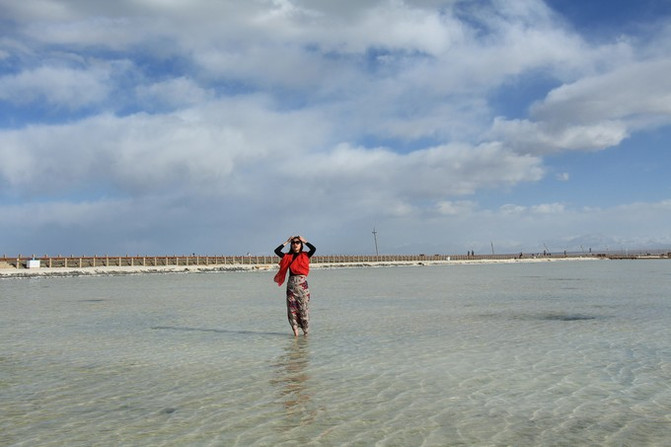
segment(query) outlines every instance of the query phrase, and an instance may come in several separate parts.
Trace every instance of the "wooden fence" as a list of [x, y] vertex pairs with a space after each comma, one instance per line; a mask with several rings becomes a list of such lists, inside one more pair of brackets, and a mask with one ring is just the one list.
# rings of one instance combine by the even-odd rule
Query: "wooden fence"
[[[31, 260], [39, 260], [40, 267], [49, 268], [123, 267], [196, 266], [235, 265], [276, 265], [278, 261], [278, 256], [198, 256], [194, 255], [148, 256], [58, 256], [26, 257], [20, 255], [16, 257], [0, 256], [0, 268], [26, 268]], [[550, 255], [538, 254], [462, 255], [430, 255], [418, 254], [416, 255], [314, 255], [311, 260], [312, 264], [355, 263], [417, 262], [476, 260], [500, 260], [526, 258], [561, 258], [569, 256], [574, 257], [617, 257], [600, 254], [556, 254]]]

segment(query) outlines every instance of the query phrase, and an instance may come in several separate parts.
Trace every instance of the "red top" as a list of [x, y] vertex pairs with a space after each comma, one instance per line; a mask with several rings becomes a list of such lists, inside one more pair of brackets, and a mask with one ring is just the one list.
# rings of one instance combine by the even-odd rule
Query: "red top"
[[288, 253], [283, 256], [279, 263], [279, 270], [273, 280], [280, 286], [285, 282], [287, 270], [291, 267], [291, 272], [296, 275], [303, 275], [307, 276], [309, 273], [309, 257], [306, 252], [302, 252], [294, 257], [292, 254]]

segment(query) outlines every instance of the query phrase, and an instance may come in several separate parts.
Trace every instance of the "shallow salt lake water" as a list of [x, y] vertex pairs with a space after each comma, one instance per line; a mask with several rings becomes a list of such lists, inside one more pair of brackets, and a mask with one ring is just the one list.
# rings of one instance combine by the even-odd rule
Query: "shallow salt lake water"
[[666, 446], [671, 445], [671, 262], [641, 261], [581, 261], [485, 265], [313, 270], [309, 278], [312, 295], [310, 337], [294, 339], [285, 318], [284, 291], [272, 282], [272, 272], [241, 272], [0, 280], [0, 400], [0, 445], [7, 446], [186, 446]]

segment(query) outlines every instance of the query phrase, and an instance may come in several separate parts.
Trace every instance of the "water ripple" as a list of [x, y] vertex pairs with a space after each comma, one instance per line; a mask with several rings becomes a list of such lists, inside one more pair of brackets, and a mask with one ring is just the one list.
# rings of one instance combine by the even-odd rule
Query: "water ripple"
[[0, 363], [0, 445], [97, 445], [356, 446], [627, 445], [666, 446], [671, 418], [671, 321], [670, 286], [654, 265], [622, 262], [588, 265], [528, 265], [316, 271], [313, 276], [312, 335], [294, 339], [286, 322], [283, 293], [264, 275], [199, 275], [43, 279], [38, 283], [7, 281], [0, 282], [0, 335], [4, 343]]

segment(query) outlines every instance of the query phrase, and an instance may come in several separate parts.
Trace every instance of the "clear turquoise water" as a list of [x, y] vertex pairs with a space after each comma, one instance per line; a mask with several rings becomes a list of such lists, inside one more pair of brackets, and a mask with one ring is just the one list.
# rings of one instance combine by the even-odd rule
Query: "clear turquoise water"
[[285, 317], [283, 291], [272, 282], [272, 273], [216, 273], [0, 280], [0, 400], [0, 446], [149, 446], [522, 446], [671, 446], [671, 262], [641, 260], [315, 270], [310, 275], [312, 298], [312, 332], [309, 339], [294, 339]]

